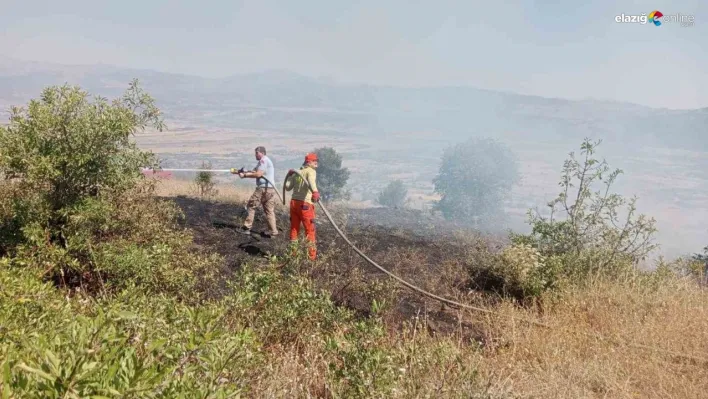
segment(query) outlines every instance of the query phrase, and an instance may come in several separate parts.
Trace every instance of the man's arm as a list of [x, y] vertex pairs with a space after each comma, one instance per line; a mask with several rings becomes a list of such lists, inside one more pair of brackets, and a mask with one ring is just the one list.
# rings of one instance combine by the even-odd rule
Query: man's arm
[[311, 198], [314, 203], [316, 203], [320, 201], [320, 194], [317, 187], [316, 182], [316, 172], [313, 168], [308, 176], [308, 181], [310, 184], [312, 192]]
[[263, 176], [264, 172], [263, 170], [259, 168], [261, 164], [259, 163], [254, 169], [250, 171], [246, 171], [238, 175], [242, 178], [259, 178]]
[[316, 172], [315, 170], [311, 170], [307, 177], [313, 192], [318, 192], [317, 186], [316, 183]]
[[263, 170], [257, 170], [253, 171], [249, 171], [242, 173], [242, 178], [259, 178], [263, 176], [264, 174]]

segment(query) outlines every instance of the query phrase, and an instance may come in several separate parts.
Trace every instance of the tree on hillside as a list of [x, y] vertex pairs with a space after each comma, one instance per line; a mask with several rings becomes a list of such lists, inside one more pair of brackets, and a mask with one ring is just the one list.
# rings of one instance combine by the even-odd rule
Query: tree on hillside
[[705, 248], [704, 246], [703, 253], [701, 254], [695, 254], [693, 257], [695, 260], [708, 263], [708, 246], [706, 246]]
[[434, 179], [435, 192], [441, 195], [441, 199], [436, 203], [434, 209], [440, 211], [446, 218], [470, 222], [474, 221], [483, 225], [490, 225], [503, 216], [503, 203], [513, 186], [519, 179], [518, 165], [514, 156], [508, 147], [491, 139], [473, 138], [467, 141], [448, 148], [444, 152], [438, 174]]
[[406, 205], [407, 201], [408, 190], [407, 189], [401, 180], [396, 180], [389, 183], [379, 194], [376, 200], [378, 204], [388, 207], [401, 208]]
[[342, 157], [332, 147], [321, 147], [312, 151], [317, 154], [319, 162], [317, 172], [317, 184], [321, 197], [324, 202], [341, 199], [346, 200], [350, 198], [350, 193], [344, 189], [350, 175], [349, 169], [342, 167]]

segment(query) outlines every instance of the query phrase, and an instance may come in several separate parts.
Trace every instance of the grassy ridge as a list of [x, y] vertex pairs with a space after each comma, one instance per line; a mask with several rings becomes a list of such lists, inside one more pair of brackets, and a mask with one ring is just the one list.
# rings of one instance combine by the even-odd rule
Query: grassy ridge
[[[230, 269], [221, 255], [194, 247], [195, 231], [181, 225], [182, 213], [174, 203], [158, 198], [160, 188], [142, 177], [136, 166], [154, 159], [134, 146], [129, 137], [149, 121], [161, 123], [150, 98], [132, 85], [125, 97], [110, 104], [72, 88], [50, 88], [26, 110], [14, 110], [10, 126], [0, 128], [0, 388], [2, 398], [141, 397], [482, 397], [702, 397], [707, 389], [708, 313], [706, 292], [696, 277], [701, 273], [691, 261], [662, 262], [654, 272], [641, 272], [632, 267], [632, 254], [606, 251], [627, 239], [627, 235], [596, 223], [599, 212], [581, 213], [571, 222], [538, 219], [536, 235], [514, 237], [513, 246], [496, 246], [479, 237], [459, 236], [438, 247], [420, 241], [407, 248], [388, 247], [396, 235], [364, 232], [364, 247], [382, 253], [381, 261], [431, 291], [492, 310], [493, 314], [450, 311], [433, 302], [425, 302], [362, 266], [352, 252], [330, 244], [316, 264], [304, 261], [300, 255], [281, 252], [267, 259], [254, 257]], [[222, 199], [239, 203], [245, 199], [239, 191], [217, 187]], [[645, 225], [634, 222], [629, 230], [641, 237]], [[181, 186], [163, 187], [161, 195], [174, 195]], [[520, 319], [539, 320], [551, 329], [525, 323]], [[435, 328], [444, 315], [451, 329]], [[347, 304], [340, 297], [357, 294], [357, 300]], [[577, 235], [584, 228], [595, 235]]]

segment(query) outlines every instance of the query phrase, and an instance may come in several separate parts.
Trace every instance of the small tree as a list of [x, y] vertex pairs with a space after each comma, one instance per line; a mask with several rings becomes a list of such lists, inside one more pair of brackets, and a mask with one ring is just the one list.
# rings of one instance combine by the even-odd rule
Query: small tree
[[408, 196], [408, 191], [401, 180], [396, 180], [391, 182], [390, 182], [378, 196], [376, 200], [379, 204], [388, 207], [403, 208], [408, 201], [407, 194]]
[[210, 162], [202, 162], [201, 169], [205, 169], [205, 170], [198, 172], [194, 180], [194, 184], [196, 185], [198, 193], [200, 197], [210, 197], [214, 196], [219, 193], [215, 188], [216, 183], [213, 180], [214, 173], [206, 170], [212, 170], [212, 166]]
[[40, 100], [32, 100], [26, 108], [13, 107], [8, 127], [0, 127], [0, 176], [6, 192], [2, 197], [6, 218], [0, 222], [0, 253], [8, 253], [15, 244], [25, 242], [31, 226], [37, 231], [46, 230], [51, 242], [66, 247], [65, 227], [72, 211], [89, 199], [124, 192], [133, 187], [141, 177], [140, 169], [147, 165], [156, 166], [157, 160], [152, 153], [140, 150], [132, 140], [133, 135], [149, 126], [162, 130], [164, 126], [159, 110], [150, 96], [139, 88], [137, 81], [133, 81], [123, 97], [110, 102], [100, 96], [91, 102], [88, 94], [77, 87], [63, 86], [44, 89]]
[[518, 165], [514, 156], [506, 146], [491, 139], [480, 139], [475, 138], [448, 148], [444, 152], [438, 175], [434, 178], [435, 192], [443, 196], [435, 205], [435, 209], [441, 211], [446, 218], [490, 224], [503, 217], [503, 203], [515, 183], [519, 180]]
[[134, 80], [123, 97], [109, 102], [101, 97], [93, 98], [77, 87], [50, 87], [44, 90], [40, 99], [31, 101], [26, 108], [13, 108], [9, 124], [0, 128], [0, 254], [15, 264], [40, 269], [43, 276], [65, 285], [81, 284], [86, 289], [109, 289], [134, 284], [171, 291], [194, 284], [195, 267], [200, 268], [186, 252], [188, 245], [171, 226], [177, 214], [172, 205], [158, 200], [152, 195], [153, 179], [144, 179], [141, 168], [147, 166], [158, 167], [154, 154], [140, 150], [132, 139], [133, 135], [149, 126], [163, 129], [161, 117], [150, 96], [140, 90]]
[[706, 246], [703, 250], [703, 254], [695, 254], [693, 257], [693, 259], [697, 261], [706, 262], [707, 265], [708, 263], [708, 246]]
[[690, 275], [691, 275], [698, 279], [699, 282], [704, 285], [708, 285], [708, 246], [705, 246], [702, 254], [695, 254], [691, 257], [690, 262], [687, 263], [686, 268]]
[[343, 190], [350, 175], [349, 169], [342, 167], [342, 157], [332, 147], [322, 147], [314, 150], [318, 157], [319, 163], [317, 171], [317, 184], [321, 197], [324, 202], [341, 199], [346, 200], [350, 198], [350, 192]]
[[[600, 263], [594, 267], [604, 267], [621, 257], [635, 262], [643, 258], [658, 246], [653, 243], [653, 236], [656, 231], [655, 220], [644, 215], [636, 215], [636, 196], [628, 201], [621, 196], [610, 192], [612, 186], [618, 176], [623, 172], [619, 169], [611, 170], [605, 160], [599, 161], [593, 157], [600, 140], [593, 142], [586, 138], [581, 146], [581, 161], [577, 160], [574, 153], [570, 152], [570, 158], [564, 162], [560, 184], [562, 190], [555, 199], [548, 203], [551, 215], [544, 217], [537, 212], [528, 211], [529, 221], [532, 227], [532, 236], [527, 236], [544, 255], [561, 255], [570, 254], [579, 255], [585, 251], [604, 254]], [[596, 191], [592, 188], [597, 184], [604, 186]], [[517, 240], [524, 236], [516, 236]]]

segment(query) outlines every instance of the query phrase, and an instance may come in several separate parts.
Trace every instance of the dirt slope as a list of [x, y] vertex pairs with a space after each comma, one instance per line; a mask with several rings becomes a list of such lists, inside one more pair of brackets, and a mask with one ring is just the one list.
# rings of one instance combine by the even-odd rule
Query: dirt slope
[[[330, 211], [351, 240], [370, 257], [385, 267], [409, 281], [436, 294], [452, 298], [464, 298], [469, 284], [466, 271], [469, 246], [451, 238], [457, 233], [442, 222], [416, 211], [380, 209], [354, 210], [335, 209]], [[365, 262], [339, 238], [319, 208], [317, 218], [319, 261], [309, 266], [309, 272], [319, 287], [330, 292], [335, 302], [353, 309], [363, 316], [370, 315], [372, 298], [389, 305], [383, 316], [394, 327], [406, 322], [423, 322], [433, 331], [444, 333], [459, 333], [464, 336], [480, 339], [472, 326], [459, 321], [459, 312], [434, 301], [425, 299], [405, 288], [393, 283], [387, 276]], [[265, 255], [284, 255], [288, 242], [289, 218], [283, 206], [278, 208], [278, 226], [282, 235], [272, 239], [258, 237], [257, 233], [266, 229], [262, 210], [257, 211], [252, 237], [235, 232], [245, 217], [243, 205], [207, 201], [186, 197], [171, 198], [184, 212], [183, 224], [194, 232], [194, 243], [200, 248], [216, 252], [223, 255], [229, 269], [236, 270], [245, 262], [253, 263], [266, 262]]]

